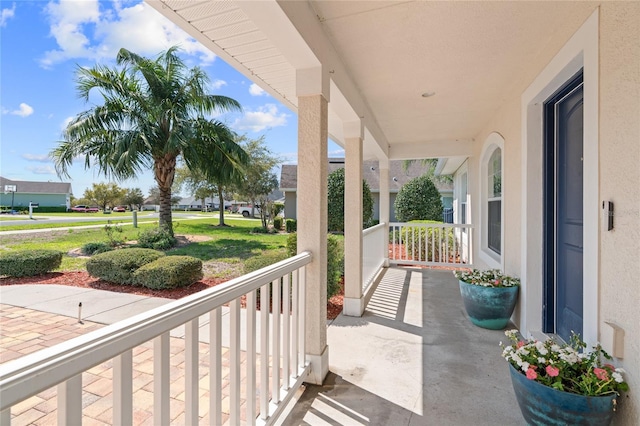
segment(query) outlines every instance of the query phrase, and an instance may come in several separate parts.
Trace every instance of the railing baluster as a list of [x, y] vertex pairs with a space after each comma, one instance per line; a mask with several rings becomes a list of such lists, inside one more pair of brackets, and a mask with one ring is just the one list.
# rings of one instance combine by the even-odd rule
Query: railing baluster
[[[418, 261], [422, 261], [422, 239], [423, 241], [422, 232], [422, 228], [420, 228], [418, 234], [418, 245], [419, 243], [418, 252]], [[428, 228], [424, 228], [425, 234], [426, 236], [428, 233]]]
[[198, 365], [199, 363], [199, 318], [195, 318], [185, 324], [186, 331], [185, 336], [185, 418], [186, 424], [197, 424], [199, 420], [199, 411], [198, 413], [199, 397], [198, 389], [199, 381]]
[[272, 402], [277, 403], [280, 401], [280, 336], [280, 323], [281, 279], [279, 278], [272, 282], [272, 316], [273, 320], [272, 325]]
[[287, 391], [290, 387], [289, 385], [291, 372], [290, 369], [290, 360], [291, 356], [290, 351], [290, 329], [291, 311], [290, 302], [291, 304], [290, 296], [291, 274], [287, 274], [283, 281], [284, 281], [283, 300], [283, 306], [282, 310], [283, 314], [283, 347], [282, 351], [283, 359], [283, 388]]
[[299, 278], [299, 299], [298, 303], [299, 309], [299, 332], [300, 334], [299, 345], [300, 368], [304, 368], [306, 364], [306, 266], [301, 268]]
[[436, 262], [436, 258], [435, 241], [435, 230], [432, 230], [431, 235], [431, 250], [432, 254], [431, 259], [432, 262]]
[[269, 294], [270, 284], [267, 284], [261, 287], [260, 294], [261, 343], [260, 372], [261, 381], [260, 382], [260, 415], [261, 419], [266, 420], [268, 416], [269, 388], [269, 302]]
[[12, 409], [8, 408], [0, 412], [0, 424], [3, 425], [10, 426], [11, 422], [11, 410]]
[[439, 251], [438, 249], [439, 258], [439, 262], [442, 262], [443, 260], [443, 255], [446, 253], [443, 253], [444, 249], [443, 251], [442, 237], [443, 237], [442, 233], [443, 229], [440, 227], [436, 228], [438, 231], [438, 243]]
[[155, 425], [164, 425], [170, 423], [170, 385], [169, 362], [170, 352], [169, 348], [170, 344], [170, 336], [169, 332], [165, 332], [154, 339], [154, 411], [153, 416]]
[[210, 392], [210, 423], [217, 425], [222, 424], [222, 414], [221, 403], [222, 399], [221, 380], [221, 333], [221, 325], [222, 321], [221, 316], [221, 306], [210, 312], [210, 352], [209, 356]]
[[408, 239], [409, 231], [409, 227], [404, 227], [404, 233], [405, 239], [404, 237], [405, 253], [405, 259], [409, 260], [409, 248]]
[[79, 374], [58, 385], [57, 390], [58, 408], [57, 421], [59, 425], [80, 425], [82, 422], [82, 376]]
[[133, 360], [133, 353], [131, 349], [114, 358], [113, 369], [113, 420], [114, 424], [123, 425], [123, 426], [132, 425], [133, 418], [132, 372]]
[[292, 358], [293, 377], [296, 378], [298, 377], [299, 340], [299, 328], [298, 324], [299, 316], [299, 293], [298, 282], [299, 270], [295, 270], [292, 274], [292, 334], [293, 332], [291, 352]]
[[252, 291], [247, 294], [246, 303], [246, 318], [247, 322], [246, 327], [247, 338], [246, 353], [246, 423], [254, 426], [256, 418], [256, 291]]
[[240, 371], [241, 367], [240, 352], [240, 300], [237, 298], [230, 303], [230, 391], [230, 425], [236, 425], [240, 423]]

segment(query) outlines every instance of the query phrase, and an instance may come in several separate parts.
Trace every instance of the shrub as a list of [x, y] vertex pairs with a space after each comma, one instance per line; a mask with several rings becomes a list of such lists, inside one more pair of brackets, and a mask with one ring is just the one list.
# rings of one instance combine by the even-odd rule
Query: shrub
[[[333, 232], [344, 232], [344, 217], [345, 213], [344, 208], [345, 176], [345, 170], [342, 168], [331, 173], [328, 178], [328, 231]], [[363, 179], [362, 191], [363, 189], [363, 226], [369, 222], [373, 215], [373, 200], [370, 189], [367, 183]]]
[[158, 227], [158, 228], [147, 229], [141, 232], [138, 237], [138, 247], [149, 248], [157, 250], [166, 250], [174, 247], [178, 242], [168, 229]]
[[[327, 296], [329, 298], [338, 293], [340, 289], [339, 284], [340, 279], [344, 274], [344, 255], [343, 240], [337, 236], [329, 234], [327, 242]], [[297, 233], [293, 233], [288, 237], [286, 245], [289, 256], [293, 256], [297, 254]]]
[[62, 260], [62, 251], [40, 249], [39, 250], [19, 251], [12, 251], [0, 253], [0, 275], [4, 275], [14, 277], [33, 276], [47, 273], [59, 267]]
[[411, 223], [417, 223], [424, 224], [425, 226], [404, 228], [404, 232], [395, 236], [402, 244], [407, 245], [408, 250], [411, 257], [417, 260], [436, 261], [443, 261], [448, 262], [453, 259], [444, 258], [458, 255], [454, 251], [454, 241], [455, 237], [453, 228], [438, 228], [430, 227], [429, 224], [441, 224], [444, 222], [434, 221], [411, 221]]
[[294, 219], [286, 219], [285, 224], [285, 228], [287, 233], [295, 233], [297, 230], [297, 221]]
[[133, 273], [133, 277], [138, 285], [156, 290], [169, 289], [188, 286], [200, 280], [203, 276], [201, 260], [190, 256], [164, 256], [142, 266]]
[[272, 234], [277, 232], [278, 231], [273, 228], [265, 227], [254, 227], [253, 229], [252, 227], [251, 233], [258, 234]]
[[282, 217], [278, 216], [275, 216], [274, 218], [273, 225], [275, 230], [279, 231], [282, 229], [283, 221]]
[[440, 194], [434, 183], [427, 175], [423, 175], [412, 180], [402, 186], [395, 200], [394, 204], [395, 214], [398, 221], [403, 222], [407, 222], [415, 220], [431, 220], [438, 221], [442, 220], [443, 207]]
[[87, 261], [86, 268], [90, 275], [110, 282], [126, 285], [136, 285], [137, 283], [134, 277], [134, 272], [141, 267], [158, 259], [164, 256], [164, 253], [155, 250], [143, 248], [126, 248], [107, 252], [96, 255]]
[[84, 254], [89, 256], [113, 250], [113, 247], [106, 243], [102, 242], [90, 242], [82, 246], [81, 251]]
[[283, 250], [279, 250], [275, 251], [264, 251], [259, 255], [250, 257], [244, 261], [244, 274], [249, 273], [278, 262], [284, 260], [288, 258], [287, 252]]

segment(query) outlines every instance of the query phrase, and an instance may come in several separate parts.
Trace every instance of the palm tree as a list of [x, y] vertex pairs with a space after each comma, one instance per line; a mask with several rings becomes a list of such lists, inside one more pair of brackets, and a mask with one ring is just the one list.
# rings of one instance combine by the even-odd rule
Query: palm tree
[[51, 153], [58, 175], [69, 176], [68, 168], [76, 157], [84, 156], [85, 169], [95, 165], [100, 173], [119, 180], [134, 177], [152, 167], [160, 195], [160, 215], [159, 226], [173, 233], [171, 210], [171, 188], [174, 178], [177, 158], [181, 156], [188, 167], [202, 164], [201, 156], [206, 153], [221, 155], [221, 147], [229, 147], [227, 143], [221, 144], [218, 137], [202, 137], [201, 131], [220, 127], [221, 123], [211, 122], [204, 118], [205, 114], [224, 111], [241, 110], [240, 104], [230, 97], [206, 94], [209, 77], [198, 67], [188, 69], [178, 55], [178, 48], [174, 46], [162, 53], [154, 60], [145, 58], [123, 48], [117, 54], [117, 67], [113, 68], [97, 65], [91, 68], [78, 67], [76, 80], [79, 96], [87, 102], [93, 89], [97, 89], [102, 97], [103, 102], [77, 115], [69, 124], [63, 133], [64, 139]]

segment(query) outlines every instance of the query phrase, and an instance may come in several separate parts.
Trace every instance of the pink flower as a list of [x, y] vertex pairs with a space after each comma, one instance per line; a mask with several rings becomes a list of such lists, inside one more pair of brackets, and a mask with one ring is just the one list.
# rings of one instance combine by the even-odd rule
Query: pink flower
[[547, 366], [545, 370], [546, 370], [547, 375], [551, 377], [557, 377], [559, 374], [559, 369], [553, 366], [549, 365], [550, 366]]
[[611, 364], [610, 364], [607, 363], [602, 366], [604, 367], [611, 370], [611, 371], [615, 371], [616, 370], [615, 366], [614, 366]]
[[599, 380], [603, 380], [604, 381], [609, 379], [607, 371], [604, 369], [598, 368], [594, 368], [594, 373]]
[[520, 348], [525, 345], [525, 342], [521, 340], [522, 341], [518, 341], [517, 346], [517, 348]]
[[526, 375], [527, 379], [531, 380], [535, 380], [537, 378], [537, 374], [533, 368], [529, 368], [526, 373]]

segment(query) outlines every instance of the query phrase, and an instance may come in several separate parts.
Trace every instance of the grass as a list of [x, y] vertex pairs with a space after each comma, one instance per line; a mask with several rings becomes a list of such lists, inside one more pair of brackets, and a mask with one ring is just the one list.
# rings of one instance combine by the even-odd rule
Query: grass
[[[245, 259], [267, 252], [283, 250], [286, 244], [287, 234], [252, 234], [250, 230], [259, 225], [260, 220], [233, 219], [229, 218], [225, 220], [227, 227], [217, 227], [218, 219], [206, 218], [180, 221], [174, 221], [174, 231], [176, 235], [202, 235], [210, 238], [210, 240], [191, 244], [167, 251], [167, 255], [189, 255], [200, 259], [204, 262], [212, 262], [231, 265], [241, 264]], [[41, 248], [60, 250], [66, 253], [89, 242], [103, 241], [108, 243], [108, 238], [103, 226], [97, 228], [63, 230], [24, 236], [24, 234], [0, 236], [0, 250], [26, 250]], [[122, 232], [114, 233], [115, 237], [128, 241], [136, 240], [141, 230], [158, 226], [155, 222], [142, 224], [136, 229], [129, 226], [121, 226]], [[60, 271], [83, 270], [87, 259], [64, 255]], [[232, 269], [234, 276], [239, 268], [230, 267], [221, 269], [218, 264], [216, 276], [227, 276]]]

